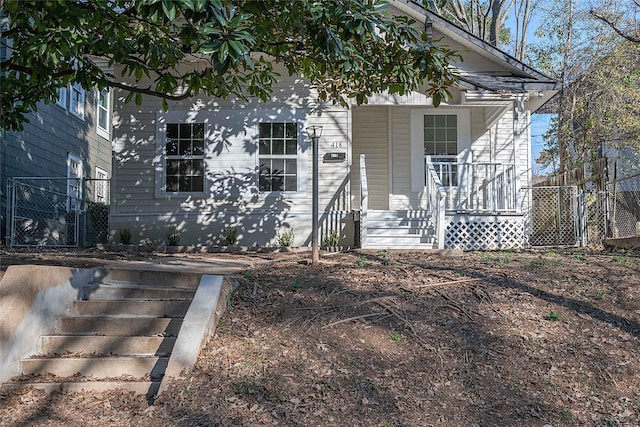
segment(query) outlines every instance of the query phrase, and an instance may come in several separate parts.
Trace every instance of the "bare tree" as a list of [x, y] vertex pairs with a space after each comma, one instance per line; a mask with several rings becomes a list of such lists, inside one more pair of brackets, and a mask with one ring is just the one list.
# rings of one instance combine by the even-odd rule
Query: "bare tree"
[[633, 0], [627, 3], [623, 1], [615, 2], [610, 2], [594, 7], [590, 11], [591, 15], [603, 22], [616, 32], [620, 36], [633, 43], [640, 43], [640, 0]]

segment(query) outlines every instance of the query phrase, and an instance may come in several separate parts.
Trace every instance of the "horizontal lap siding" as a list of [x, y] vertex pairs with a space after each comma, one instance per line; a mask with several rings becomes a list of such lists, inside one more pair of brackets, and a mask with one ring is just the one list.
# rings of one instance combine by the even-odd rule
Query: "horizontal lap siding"
[[369, 195], [369, 209], [388, 209], [389, 182], [388, 143], [388, 116], [387, 107], [354, 107], [353, 112], [353, 147], [354, 169], [351, 188], [355, 206], [359, 205], [360, 184], [359, 163], [360, 154], [365, 154]]
[[411, 141], [410, 143], [411, 131], [410, 115], [411, 109], [407, 108], [398, 107], [392, 109], [392, 182], [391, 209], [405, 210], [406, 209], [414, 209], [419, 207], [418, 193], [411, 192]]

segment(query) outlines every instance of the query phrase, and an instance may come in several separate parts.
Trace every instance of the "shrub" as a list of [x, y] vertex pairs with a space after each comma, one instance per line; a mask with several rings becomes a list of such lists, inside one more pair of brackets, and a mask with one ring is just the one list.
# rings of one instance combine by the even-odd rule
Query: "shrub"
[[293, 243], [294, 237], [294, 233], [293, 229], [288, 229], [278, 233], [277, 238], [278, 245], [282, 247], [287, 247], [292, 245]]
[[323, 242], [323, 246], [328, 247], [336, 247], [338, 246], [340, 241], [340, 237], [337, 231], [333, 231], [329, 234], [324, 236]]
[[130, 231], [128, 228], [124, 228], [120, 230], [120, 242], [123, 244], [130, 244], [132, 236]]
[[224, 239], [225, 238], [227, 245], [232, 246], [233, 246], [237, 245], [238, 241], [238, 232], [236, 227], [228, 227], [224, 230], [223, 235]]
[[172, 246], [176, 246], [179, 244], [180, 238], [180, 234], [175, 224], [171, 225], [170, 225], [169, 229], [166, 235], [168, 241], [168, 245]]

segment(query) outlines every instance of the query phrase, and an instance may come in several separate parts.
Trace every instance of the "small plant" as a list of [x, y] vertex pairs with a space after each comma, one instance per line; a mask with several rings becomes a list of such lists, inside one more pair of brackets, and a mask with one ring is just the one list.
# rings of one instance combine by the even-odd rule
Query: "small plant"
[[175, 224], [171, 224], [173, 225], [170, 225], [169, 229], [166, 234], [167, 239], [170, 246], [176, 246], [179, 244], [180, 238], [180, 234]]
[[252, 275], [250, 271], [245, 271], [243, 274], [244, 279], [251, 279], [252, 277]]
[[585, 255], [581, 254], [576, 254], [575, 257], [575, 259], [582, 261], [586, 259]]
[[555, 321], [559, 321], [560, 319], [560, 314], [556, 311], [553, 310], [549, 312], [549, 313], [546, 317], [547, 320]]
[[298, 291], [300, 288], [300, 284], [296, 281], [295, 280], [291, 283], [291, 287], [294, 292]]
[[287, 247], [292, 246], [294, 239], [294, 231], [292, 228], [288, 229], [278, 233], [276, 238], [279, 246], [282, 247]]
[[225, 238], [227, 245], [232, 246], [233, 246], [237, 245], [238, 241], [238, 232], [236, 227], [228, 227], [224, 230], [223, 235], [224, 239]]
[[399, 341], [401, 338], [401, 334], [399, 333], [392, 333], [390, 336], [391, 341]]
[[124, 228], [120, 230], [120, 242], [123, 244], [130, 244], [132, 236], [130, 231], [128, 228]]
[[338, 232], [337, 231], [333, 231], [329, 234], [324, 236], [322, 245], [326, 247], [337, 247], [339, 244], [340, 240], [340, 236]]
[[367, 260], [367, 258], [363, 256], [354, 262], [354, 265], [357, 267], [367, 267], [371, 265], [371, 262]]
[[596, 294], [595, 298], [599, 300], [603, 300], [606, 296], [607, 294], [608, 293], [604, 291], [600, 291]]
[[381, 264], [387, 266], [391, 264], [391, 261], [389, 257], [389, 253], [385, 251], [383, 251], [378, 254], [378, 255], [381, 259]]
[[613, 260], [616, 262], [622, 263], [625, 264], [629, 263], [629, 259], [627, 257], [623, 256], [618, 256]]

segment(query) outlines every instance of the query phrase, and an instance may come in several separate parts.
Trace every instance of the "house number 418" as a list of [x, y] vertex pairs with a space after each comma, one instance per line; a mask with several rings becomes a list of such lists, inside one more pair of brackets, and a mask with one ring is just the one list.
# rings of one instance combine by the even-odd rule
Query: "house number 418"
[[335, 142], [335, 141], [331, 143], [331, 147], [334, 148], [343, 148], [344, 143], [342, 141], [338, 142]]

